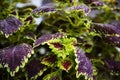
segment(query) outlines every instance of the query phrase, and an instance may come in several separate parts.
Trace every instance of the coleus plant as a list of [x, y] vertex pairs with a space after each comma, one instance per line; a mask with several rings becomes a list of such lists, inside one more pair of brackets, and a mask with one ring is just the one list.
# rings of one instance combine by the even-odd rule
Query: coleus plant
[[[1, 30], [0, 37], [0, 79], [5, 80], [22, 80], [20, 79], [27, 80], [99, 80], [103, 79], [108, 80], [106, 79], [115, 80], [120, 79], [120, 56], [119, 52], [120, 42], [120, 14], [119, 16], [120, 9], [120, 5], [118, 0], [100, 0], [102, 1], [96, 0], [55, 0], [51, 3], [45, 4], [38, 8], [32, 5], [21, 8], [17, 8], [14, 4], [9, 4], [11, 3], [24, 2], [24, 0], [12, 0], [8, 1], [4, 0], [0, 2], [0, 32]], [[43, 17], [42, 22], [36, 26], [35, 19], [39, 17]], [[45, 53], [41, 55], [41, 48], [44, 47]]]

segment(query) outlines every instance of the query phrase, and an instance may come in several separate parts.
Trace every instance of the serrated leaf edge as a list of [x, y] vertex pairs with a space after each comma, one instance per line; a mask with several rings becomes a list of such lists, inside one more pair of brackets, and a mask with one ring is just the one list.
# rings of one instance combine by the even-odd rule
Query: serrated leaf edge
[[9, 64], [2, 64], [4, 65], [0, 64], [1, 69], [2, 68], [7, 68], [7, 70], [10, 74], [11, 76], [15, 76], [15, 73], [17, 73], [21, 67], [22, 69], [28, 61], [28, 57], [29, 59], [33, 53], [34, 55], [34, 51], [32, 49], [31, 55], [29, 52], [28, 54], [25, 58], [24, 56], [22, 63], [21, 61], [21, 65], [16, 67], [15, 71], [11, 72], [13, 71], [10, 71], [10, 69], [8, 65]]
[[[78, 73], [77, 68], [78, 70], [78, 64], [81, 62], [77, 60], [77, 58], [75, 60], [75, 61], [77, 64], [75, 68], [75, 69], [77, 72], [76, 73], [76, 77], [79, 78], [81, 76], [85, 76], [85, 80], [93, 80], [93, 77], [91, 77], [89, 78], [87, 73], [86, 72], [84, 73], [80, 72], [82, 73]], [[75, 58], [76, 56], [77, 57], [76, 52], [75, 50]]]

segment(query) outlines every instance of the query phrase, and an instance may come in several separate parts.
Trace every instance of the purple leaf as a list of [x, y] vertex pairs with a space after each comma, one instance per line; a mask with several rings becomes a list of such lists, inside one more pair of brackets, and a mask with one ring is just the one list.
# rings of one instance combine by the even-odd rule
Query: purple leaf
[[116, 72], [120, 72], [120, 61], [108, 60], [106, 60], [105, 63], [107, 67], [110, 71]]
[[114, 45], [119, 46], [120, 46], [120, 37], [114, 36], [108, 36], [104, 39], [106, 39], [106, 41]]
[[22, 23], [21, 24], [20, 20], [15, 18], [16, 17], [11, 16], [10, 17], [6, 18], [8, 19], [0, 20], [0, 30], [7, 36], [8, 36], [19, 29]]
[[25, 63], [26, 60], [27, 62], [28, 56], [29, 58], [32, 52], [32, 47], [28, 44], [23, 43], [23, 44], [18, 45], [13, 47], [3, 48], [5, 49], [0, 50], [0, 65], [1, 63], [3, 67], [7, 67], [8, 69], [8, 70], [13, 77], [14, 75], [19, 69], [19, 67], [24, 67]]
[[47, 34], [45, 35], [44, 35], [40, 37], [36, 40], [34, 45], [35, 47], [38, 46], [43, 43], [47, 41], [52, 39], [52, 34]]
[[39, 45], [52, 39], [61, 38], [65, 35], [62, 33], [56, 33], [54, 34], [47, 34], [40, 37], [35, 41], [34, 46], [35, 47], [39, 46]]
[[87, 6], [83, 4], [82, 5], [74, 6], [70, 7], [66, 9], [67, 11], [78, 10], [82, 10], [85, 14], [86, 15], [92, 10]]
[[93, 79], [93, 72], [92, 65], [90, 61], [85, 55], [83, 51], [77, 47], [76, 52], [75, 56], [76, 54], [76, 58], [77, 66], [76, 65], [77, 72], [76, 76], [77, 74], [77, 79], [80, 75], [84, 75], [86, 79]]
[[50, 12], [55, 11], [55, 8], [45, 7], [46, 8], [42, 7], [44, 8], [36, 8], [33, 12], [33, 13], [40, 12]]
[[64, 33], [58, 33], [60, 32], [53, 34], [52, 37], [53, 39], [62, 38], [64, 37]]
[[58, 58], [54, 55], [49, 55], [43, 58], [41, 63], [48, 66], [52, 66], [56, 63], [57, 59]]
[[92, 1], [92, 6], [102, 6], [106, 4], [103, 2], [98, 1], [94, 1], [93, 3]]
[[54, 3], [49, 3], [44, 5], [39, 8], [35, 8], [33, 11], [33, 13], [48, 12], [52, 12], [57, 10], [55, 8], [56, 4]]
[[92, 27], [96, 32], [99, 32], [105, 34], [120, 34], [120, 27], [109, 24], [104, 24], [98, 23], [94, 23]]
[[37, 77], [42, 75], [45, 70], [46, 72], [46, 66], [40, 63], [42, 62], [39, 60], [33, 60], [29, 62], [25, 67], [25, 68], [27, 72], [28, 78], [32, 78], [36, 79]]
[[112, 20], [108, 23], [114, 26], [116, 26], [120, 28], [120, 21]]

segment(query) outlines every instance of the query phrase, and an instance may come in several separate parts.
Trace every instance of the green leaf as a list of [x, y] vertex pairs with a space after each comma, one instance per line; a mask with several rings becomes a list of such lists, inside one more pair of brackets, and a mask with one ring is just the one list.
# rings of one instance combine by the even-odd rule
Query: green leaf
[[[52, 52], [54, 52], [57, 56], [58, 57], [62, 57], [63, 59], [66, 58], [67, 55], [73, 54], [75, 49], [74, 45], [76, 44], [76, 39], [74, 38], [60, 38], [58, 39], [54, 39], [47, 42], [47, 43], [52, 50]], [[59, 49], [54, 45], [53, 44], [54, 43], [56, 43], [62, 45], [62, 47], [63, 48]], [[51, 44], [51, 43], [52, 43], [52, 44]]]

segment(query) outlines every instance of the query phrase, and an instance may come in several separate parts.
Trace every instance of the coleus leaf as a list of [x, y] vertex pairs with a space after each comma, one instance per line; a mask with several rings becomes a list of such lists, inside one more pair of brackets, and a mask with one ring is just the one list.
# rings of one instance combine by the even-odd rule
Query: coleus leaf
[[92, 1], [92, 6], [102, 6], [106, 4], [103, 2], [98, 1], [94, 1], [93, 3]]
[[112, 20], [108, 23], [114, 26], [120, 27], [120, 21]]
[[55, 43], [49, 43], [59, 50], [62, 50], [63, 46], [63, 45], [57, 42]]
[[25, 64], [30, 56], [31, 56], [32, 52], [32, 46], [28, 44], [23, 43], [23, 44], [18, 45], [13, 47], [8, 47], [0, 50], [0, 63], [3, 67], [7, 67], [8, 72], [10, 72], [11, 76], [14, 76], [17, 71], [18, 73], [18, 71], [20, 67], [24, 67]]
[[116, 26], [109, 24], [95, 23], [94, 23], [92, 27], [90, 28], [92, 28], [97, 32], [99, 32], [105, 34], [120, 34], [120, 28], [117, 26]]
[[33, 10], [33, 14], [38, 13], [46, 12], [44, 13], [52, 12], [56, 12], [58, 10], [63, 10], [67, 12], [68, 13], [70, 11], [78, 10], [79, 11], [83, 11], [86, 16], [91, 10], [90, 7], [89, 7], [84, 4], [70, 7], [63, 9], [58, 9], [56, 8], [56, 4], [54, 3], [50, 3], [48, 4], [47, 4], [39, 8], [37, 8]]
[[59, 61], [58, 62], [58, 67], [61, 67], [59, 68], [68, 72], [69, 69], [70, 71], [70, 69], [73, 65], [73, 61], [67, 58], [68, 59], [66, 59]]
[[41, 64], [41, 61], [38, 59], [33, 59], [35, 60], [31, 60], [25, 67], [28, 77], [28, 78], [32, 79], [36, 79], [37, 77], [42, 75], [44, 71], [46, 71], [47, 70], [45, 65]]
[[22, 24], [20, 20], [12, 16], [8, 17], [7, 19], [1, 20], [0, 21], [0, 29], [6, 36], [7, 37], [11, 34], [18, 30], [20, 28], [21, 24]]
[[73, 11], [74, 10], [83, 11], [86, 16], [91, 10], [90, 7], [89, 7], [84, 4], [81, 5], [73, 6], [65, 9], [65, 11]]
[[76, 54], [75, 52], [76, 59], [75, 60], [77, 64], [76, 68], [77, 72], [76, 74], [77, 78], [81, 76], [81, 75], [85, 76], [85, 79], [93, 79], [93, 72], [92, 65], [89, 59], [85, 56], [84, 51], [83, 51], [79, 48], [77, 46], [76, 50]]
[[41, 8], [36, 8], [33, 12], [33, 13], [38, 12], [51, 12], [55, 11], [55, 8], [45, 7]]
[[47, 75], [42, 79], [45, 80], [62, 80], [61, 76], [60, 71], [54, 71], [56, 72], [51, 72], [53, 73]]
[[41, 62], [42, 64], [53, 67], [57, 61], [57, 56], [53, 55], [49, 55], [45, 57], [44, 57]]
[[56, 33], [54, 34], [47, 34], [40, 37], [35, 41], [34, 46], [35, 47], [40, 46], [38, 45], [43, 44], [48, 41], [54, 39], [60, 38], [64, 37], [64, 34], [62, 33]]
[[30, 39], [32, 39], [34, 42], [36, 39], [36, 35], [34, 33], [30, 32], [28, 33], [26, 33], [25, 38]]
[[110, 60], [105, 60], [105, 63], [107, 67], [110, 71], [116, 72], [120, 72], [120, 61]]
[[113, 45], [120, 46], [120, 37], [114, 36], [106, 36], [105, 40]]
[[33, 14], [34, 13], [47, 12], [45, 13], [49, 12], [53, 12], [56, 11], [56, 7], [55, 9], [56, 5], [55, 3], [49, 3], [47, 4], [46, 4], [40, 7], [41, 8], [36, 8], [33, 10]]
[[[64, 37], [66, 38], [61, 38], [50, 40], [46, 43], [50, 46], [48, 47], [52, 49], [52, 53], [53, 51], [55, 55], [56, 53], [57, 57], [62, 57], [63, 59], [67, 57], [65, 56], [67, 56], [74, 53], [75, 47], [74, 46], [76, 43], [76, 38], [68, 38]], [[51, 45], [51, 43], [52, 43], [52, 44]]]

